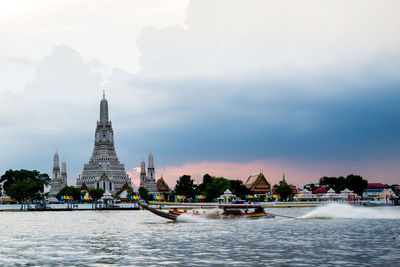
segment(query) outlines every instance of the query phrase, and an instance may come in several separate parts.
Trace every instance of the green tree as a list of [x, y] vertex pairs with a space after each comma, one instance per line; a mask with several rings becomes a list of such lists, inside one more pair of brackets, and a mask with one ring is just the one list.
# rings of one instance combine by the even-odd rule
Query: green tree
[[354, 192], [360, 196], [362, 196], [364, 190], [368, 185], [368, 181], [363, 179], [362, 176], [358, 175], [351, 174], [347, 176], [345, 180], [346, 184], [346, 187]]
[[[23, 201], [30, 200], [40, 200], [44, 198], [44, 186], [49, 184], [51, 180], [47, 174], [43, 174], [35, 170], [31, 171], [22, 169], [20, 170], [9, 170], [4, 173], [0, 178], [0, 182], [4, 182], [3, 187], [6, 194], [15, 200], [22, 203]], [[22, 204], [21, 207], [22, 210]]]
[[320, 179], [320, 185], [324, 185], [335, 190], [336, 193], [339, 193], [346, 188], [350, 189], [356, 193], [361, 196], [363, 192], [363, 190], [367, 187], [368, 183], [368, 181], [363, 179], [362, 177], [358, 175], [350, 174], [345, 178], [342, 176], [338, 177], [327, 177], [325, 176]]
[[319, 185], [321, 186], [325, 186], [331, 188], [336, 187], [334, 186], [339, 185], [339, 182], [337, 177], [329, 177], [323, 176], [325, 177], [320, 178]]
[[197, 187], [198, 193], [205, 195], [208, 201], [213, 201], [221, 195], [223, 194], [226, 189], [228, 189], [234, 194], [239, 197], [242, 197], [246, 195], [251, 193], [251, 190], [244, 186], [243, 181], [239, 180], [230, 180], [226, 178], [222, 177], [213, 177], [208, 174], [203, 175], [203, 183]]
[[184, 195], [188, 198], [194, 198], [194, 196], [196, 192], [196, 187], [193, 180], [190, 175], [182, 175], [178, 180], [175, 187], [175, 194], [180, 195]]
[[212, 181], [206, 185], [204, 192], [204, 196], [205, 194], [206, 196], [207, 201], [214, 201], [228, 189], [230, 189], [231, 184], [229, 180], [223, 177], [212, 177]]
[[311, 191], [314, 191], [316, 188], [315, 184], [311, 184], [310, 187]]
[[143, 200], [148, 200], [149, 196], [149, 192], [146, 187], [140, 186], [138, 190], [140, 198]]
[[92, 188], [89, 190], [89, 194], [93, 199], [93, 200], [97, 201], [98, 200], [102, 197], [105, 192], [106, 191], [101, 188]]
[[230, 189], [232, 192], [232, 193], [241, 198], [244, 198], [245, 195], [251, 194], [251, 190], [246, 187], [243, 183], [243, 181], [239, 180], [230, 180]]
[[212, 183], [212, 178], [209, 174], [205, 174], [203, 177], [203, 182], [199, 185], [197, 187], [197, 191], [202, 194], [204, 194], [205, 189], [208, 184]]
[[61, 196], [72, 196], [74, 200], [78, 200], [79, 201], [81, 196], [81, 192], [80, 188], [77, 188], [73, 186], [65, 186], [57, 193], [56, 198], [59, 200], [61, 200]]
[[331, 188], [337, 193], [339, 193], [346, 188], [346, 179], [342, 176], [338, 177], [327, 177], [325, 176], [321, 178], [319, 184], [322, 185], [327, 186], [325, 187]]
[[282, 181], [279, 182], [279, 185], [274, 185], [275, 190], [277, 195], [278, 193], [280, 200], [285, 201], [289, 198], [292, 198], [293, 194], [293, 190], [292, 185], [287, 184], [287, 182], [282, 180]]

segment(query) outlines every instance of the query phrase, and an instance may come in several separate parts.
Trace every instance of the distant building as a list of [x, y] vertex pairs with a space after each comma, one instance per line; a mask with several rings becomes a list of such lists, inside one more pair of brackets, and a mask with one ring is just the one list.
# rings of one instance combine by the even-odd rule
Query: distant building
[[120, 198], [122, 200], [129, 200], [128, 197], [128, 192], [131, 191], [129, 192], [134, 192], [134, 189], [127, 183], [125, 183], [121, 189], [115, 194], [115, 196]]
[[380, 183], [368, 183], [367, 188], [364, 189], [363, 194], [363, 198], [380, 198], [388, 196], [395, 196], [395, 194], [389, 185]]
[[319, 187], [319, 181], [314, 181], [314, 182], [304, 185], [304, 188], [310, 191], [314, 190]]
[[93, 153], [88, 163], [84, 165], [82, 175], [77, 180], [77, 187], [82, 188], [84, 184], [86, 188], [101, 188], [113, 194], [119, 191], [124, 185], [126, 183], [136, 191], [138, 191], [127, 175], [124, 165], [120, 163], [115, 150], [114, 143], [114, 135], [111, 121], [109, 120], [108, 109], [108, 104], [103, 91], [103, 97], [100, 103], [100, 120], [97, 122], [95, 134], [95, 141]]
[[64, 187], [67, 186], [67, 178], [66, 163], [63, 159], [61, 172], [60, 173], [59, 161], [59, 157], [57, 151], [56, 152], [53, 161], [53, 168], [52, 177], [49, 194], [48, 199], [51, 202], [58, 202], [58, 200], [56, 197], [57, 193]]
[[271, 194], [272, 192], [271, 184], [270, 183], [266, 178], [262, 172], [258, 174], [250, 175], [246, 181], [245, 186], [253, 192], [253, 194], [259, 195], [266, 194], [266, 193]]
[[149, 192], [151, 194], [155, 195], [159, 195], [159, 193], [155, 177], [154, 159], [152, 153], [150, 152], [148, 159], [148, 166], [147, 173], [146, 175], [146, 171], [144, 159], [142, 159], [141, 163], [140, 184], [141, 187], [145, 187]]
[[170, 193], [172, 192], [168, 185], [165, 181], [162, 175], [157, 181], [157, 186], [159, 194], [160, 193]]
[[312, 191], [312, 194], [314, 194], [318, 196], [319, 197], [321, 197], [325, 195], [328, 191], [327, 187], [323, 186], [322, 187], [318, 187], [318, 188]]

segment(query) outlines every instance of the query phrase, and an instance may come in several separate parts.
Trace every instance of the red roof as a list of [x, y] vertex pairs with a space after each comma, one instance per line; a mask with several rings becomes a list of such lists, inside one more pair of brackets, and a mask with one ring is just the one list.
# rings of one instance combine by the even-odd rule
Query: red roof
[[320, 187], [311, 192], [314, 194], [321, 193], [327, 193], [327, 188], [325, 187]]
[[368, 183], [367, 188], [390, 188], [390, 186], [386, 184], [378, 183]]

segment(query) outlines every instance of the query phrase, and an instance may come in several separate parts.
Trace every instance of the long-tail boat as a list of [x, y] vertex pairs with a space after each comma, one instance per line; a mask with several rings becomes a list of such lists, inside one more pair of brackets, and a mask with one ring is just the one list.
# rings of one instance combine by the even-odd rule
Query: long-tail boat
[[180, 215], [184, 214], [203, 217], [208, 218], [262, 218], [260, 217], [269, 218], [274, 218], [274, 216], [270, 214], [264, 212], [264, 208], [259, 205], [242, 205], [244, 204], [238, 205], [233, 204], [223, 205], [215, 205], [223, 210], [209, 213], [206, 212], [202, 213], [198, 211], [186, 212], [180, 211], [176, 209], [172, 209], [167, 212], [153, 208], [148, 205], [144, 203], [139, 203], [142, 208], [147, 210], [155, 214], [164, 218], [176, 221]]

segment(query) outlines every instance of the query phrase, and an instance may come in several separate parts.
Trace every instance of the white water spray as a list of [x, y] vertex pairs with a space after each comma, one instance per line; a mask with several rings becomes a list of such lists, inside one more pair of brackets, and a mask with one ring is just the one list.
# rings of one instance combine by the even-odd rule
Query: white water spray
[[[200, 222], [204, 222], [215, 221], [205, 216], [200, 216], [202, 215], [206, 215], [220, 213], [223, 211], [220, 209], [211, 209], [203, 210], [205, 209], [200, 209], [198, 210], [191, 210], [186, 213], [184, 213], [180, 215], [177, 217], [177, 221], [184, 222], [193, 222], [197, 223]], [[202, 214], [200, 215], [193, 215], [193, 213]]]
[[332, 203], [314, 209], [299, 218], [304, 219], [400, 219], [400, 209], [396, 207], [385, 207], [373, 208], [358, 206], [353, 206], [346, 204], [342, 204]]

